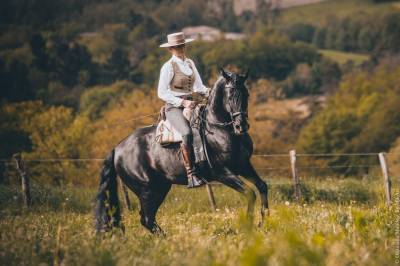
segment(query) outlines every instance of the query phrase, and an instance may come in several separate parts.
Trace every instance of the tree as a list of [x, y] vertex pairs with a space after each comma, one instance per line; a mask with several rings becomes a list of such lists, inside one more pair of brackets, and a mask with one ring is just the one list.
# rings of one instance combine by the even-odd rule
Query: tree
[[49, 60], [46, 49], [46, 42], [42, 36], [41, 34], [34, 34], [30, 40], [29, 44], [32, 52], [35, 58], [34, 59], [33, 63], [36, 67], [42, 71], [49, 71]]
[[132, 29], [138, 25], [143, 22], [143, 16], [139, 13], [135, 12], [134, 10], [130, 10], [129, 12], [129, 16], [128, 25], [130, 29]]
[[29, 78], [29, 71], [28, 66], [18, 60], [14, 60], [10, 62], [8, 68], [0, 59], [0, 74], [1, 90], [0, 95], [2, 99], [8, 101], [13, 102], [32, 99], [35, 97], [35, 92], [32, 87]]
[[387, 50], [391, 52], [399, 52], [400, 50], [400, 13], [392, 13], [394, 14], [389, 14], [384, 17], [383, 20], [383, 24], [381, 36], [381, 41], [378, 50]]
[[84, 92], [81, 97], [80, 100], [79, 110], [82, 115], [86, 115], [92, 120], [96, 120], [100, 118], [110, 107], [118, 101], [121, 96], [133, 90], [133, 84], [127, 81], [119, 81], [109, 86], [97, 86], [89, 89]]
[[111, 57], [110, 57], [105, 66], [106, 74], [109, 78], [109, 82], [113, 82], [117, 80], [128, 79], [129, 69], [130, 66], [127, 54], [121, 48], [117, 47], [112, 53]]
[[[10, 103], [1, 105], [0, 110], [0, 115], [2, 119], [0, 121], [0, 158], [11, 158], [13, 154], [31, 150], [32, 146], [31, 140], [29, 137], [29, 133], [25, 130], [28, 122], [37, 114], [43, 111], [45, 106], [40, 102], [24, 102], [20, 103]], [[0, 169], [0, 183], [5, 182], [7, 174], [3, 173], [5, 169]]]
[[292, 25], [287, 29], [287, 33], [289, 37], [292, 41], [301, 41], [311, 43], [313, 39], [315, 28], [314, 26], [310, 24], [301, 23], [297, 23]]
[[318, 28], [315, 32], [314, 34], [312, 43], [317, 47], [322, 49], [325, 48], [326, 30], [325, 28]]
[[[378, 66], [370, 74], [368, 71], [356, 73], [348, 76], [343, 80], [338, 91], [329, 101], [325, 109], [321, 112], [302, 130], [298, 142], [298, 147], [303, 151], [307, 153], [354, 153], [377, 152], [388, 150], [392, 144], [400, 134], [400, 114], [397, 110], [400, 105], [400, 90], [397, 84], [400, 82], [400, 63], [392, 64], [383, 62]], [[356, 158], [342, 157], [338, 157], [327, 160], [328, 164], [339, 163], [349, 165], [357, 162], [362, 163]], [[363, 161], [364, 164], [372, 162]]]
[[[30, 120], [25, 122], [24, 130], [28, 133], [32, 142], [32, 151], [23, 153], [26, 158], [43, 158], [47, 159], [60, 158], [88, 158], [89, 154], [88, 147], [91, 141], [92, 129], [87, 118], [83, 117], [74, 117], [72, 109], [64, 107], [50, 107], [44, 111], [35, 115]], [[68, 161], [58, 161], [51, 164], [46, 164], [40, 163], [31, 165], [30, 170], [35, 177], [45, 183], [50, 183], [54, 185], [69, 184], [67, 183], [78, 184], [83, 184], [87, 183], [87, 175], [86, 166], [78, 162]]]

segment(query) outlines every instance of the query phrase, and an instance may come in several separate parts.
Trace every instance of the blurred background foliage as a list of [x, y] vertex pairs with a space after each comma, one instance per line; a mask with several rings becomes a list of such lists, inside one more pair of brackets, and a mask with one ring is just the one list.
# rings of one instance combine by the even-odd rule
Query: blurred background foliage
[[[18, 0], [0, 2], [0, 108], [1, 112], [0, 135], [0, 158], [10, 158], [14, 152], [24, 152], [25, 158], [102, 158], [114, 146], [135, 128], [153, 123], [154, 118], [118, 123], [139, 116], [154, 113], [162, 106], [155, 93], [161, 65], [170, 57], [167, 51], [157, 47], [166, 39], [166, 34], [190, 26], [206, 25], [227, 32], [245, 33], [246, 38], [237, 40], [221, 39], [212, 41], [198, 40], [189, 46], [188, 53], [195, 62], [205, 84], [211, 87], [218, 74], [219, 67], [242, 72], [250, 68], [249, 88], [251, 96], [250, 113], [251, 133], [257, 153], [285, 153], [294, 146], [307, 153], [374, 152], [399, 150], [400, 117], [398, 113], [400, 102], [400, 10], [398, 1], [351, 0], [335, 0], [284, 9], [274, 9], [265, 1], [257, 1], [257, 9], [237, 13], [234, 9], [236, 1], [153, 0], [149, 1], [123, 0], [58, 0]], [[91, 184], [99, 165], [75, 163], [31, 164], [36, 177], [51, 183]], [[360, 159], [338, 157], [319, 162], [324, 165], [361, 163]], [[2, 164], [0, 182], [7, 182], [10, 170]], [[393, 158], [393, 169], [398, 169], [399, 159]], [[356, 171], [368, 172], [368, 168]]]

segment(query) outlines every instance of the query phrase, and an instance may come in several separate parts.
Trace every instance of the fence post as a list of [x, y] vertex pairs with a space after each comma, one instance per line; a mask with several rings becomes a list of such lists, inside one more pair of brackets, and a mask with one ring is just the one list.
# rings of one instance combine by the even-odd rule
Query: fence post
[[119, 177], [119, 182], [121, 189], [123, 193], [123, 197], [125, 205], [128, 210], [132, 210], [132, 206], [130, 202], [128, 191], [126, 186], [120, 178]]
[[206, 184], [207, 191], [209, 199], [209, 201], [213, 210], [215, 211], [216, 209], [216, 204], [214, 194], [212, 190], [212, 188], [210, 184]]
[[27, 208], [29, 208], [30, 207], [32, 202], [31, 199], [30, 189], [29, 178], [25, 165], [24, 161], [22, 159], [21, 154], [18, 153], [13, 155], [14, 160], [15, 160], [18, 171], [21, 178], [22, 190], [24, 203]]
[[294, 192], [295, 200], [298, 202], [302, 201], [301, 200], [301, 194], [299, 177], [297, 173], [296, 164], [296, 152], [295, 150], [291, 150], [289, 153], [290, 157], [291, 170], [293, 179]]
[[391, 203], [391, 182], [390, 177], [388, 174], [388, 169], [386, 161], [385, 154], [382, 152], [378, 154], [379, 161], [381, 166], [383, 178], [384, 180], [384, 184], [386, 200], [386, 204], [389, 206]]

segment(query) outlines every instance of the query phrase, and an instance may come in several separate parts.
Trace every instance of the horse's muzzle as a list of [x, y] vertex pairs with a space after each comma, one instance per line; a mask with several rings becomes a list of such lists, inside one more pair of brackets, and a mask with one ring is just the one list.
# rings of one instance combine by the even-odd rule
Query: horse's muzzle
[[247, 132], [250, 126], [249, 125], [247, 121], [245, 120], [240, 119], [239, 121], [233, 123], [233, 127], [235, 135], [241, 135]]

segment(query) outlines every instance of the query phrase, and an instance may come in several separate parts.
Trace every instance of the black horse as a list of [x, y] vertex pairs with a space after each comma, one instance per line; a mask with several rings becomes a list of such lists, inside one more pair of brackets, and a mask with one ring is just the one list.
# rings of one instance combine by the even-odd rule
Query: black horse
[[[96, 206], [96, 228], [97, 232], [107, 231], [113, 227], [121, 227], [121, 221], [119, 202], [117, 192], [117, 174], [122, 180], [137, 196], [140, 202], [140, 217], [141, 224], [153, 233], [164, 234], [156, 222], [156, 213], [170, 189], [172, 184], [187, 185], [187, 178], [186, 173], [178, 146], [173, 148], [165, 148], [155, 141], [155, 135], [156, 127], [151, 126], [137, 129], [129, 136], [114, 148], [104, 161]], [[205, 110], [206, 140], [213, 167], [205, 177], [209, 181], [216, 181], [226, 185], [247, 196], [248, 202], [247, 214], [252, 220], [256, 195], [254, 190], [237, 176], [241, 176], [255, 185], [261, 195], [261, 216], [263, 221], [265, 210], [268, 210], [268, 189], [266, 184], [257, 174], [250, 161], [253, 150], [253, 143], [247, 131], [249, 127], [247, 120], [248, 99], [249, 95], [245, 84], [248, 74], [242, 75], [228, 72], [221, 69], [221, 75], [212, 89]]]

